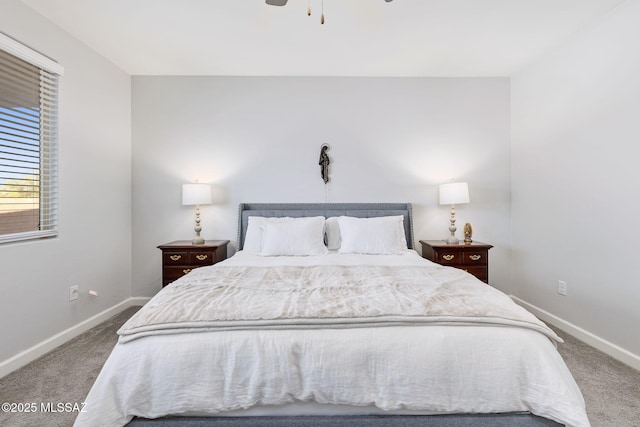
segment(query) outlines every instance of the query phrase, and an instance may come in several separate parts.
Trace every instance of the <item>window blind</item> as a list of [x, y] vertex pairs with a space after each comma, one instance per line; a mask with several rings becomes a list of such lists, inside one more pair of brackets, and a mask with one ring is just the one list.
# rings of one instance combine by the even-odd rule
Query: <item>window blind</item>
[[57, 190], [58, 76], [63, 72], [57, 63], [0, 33], [0, 243], [53, 236], [57, 235]]

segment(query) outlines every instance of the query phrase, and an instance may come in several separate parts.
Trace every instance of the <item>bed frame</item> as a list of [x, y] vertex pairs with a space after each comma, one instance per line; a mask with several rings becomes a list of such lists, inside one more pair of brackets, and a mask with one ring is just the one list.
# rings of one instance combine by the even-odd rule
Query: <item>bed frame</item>
[[[352, 427], [424, 427], [526, 427], [561, 426], [557, 422], [527, 413], [507, 413], [505, 414], [458, 414], [436, 415], [342, 415], [320, 416], [288, 416], [190, 417], [165, 417], [152, 420], [140, 418], [135, 418], [127, 425], [133, 427], [147, 426], [230, 427], [319, 427], [347, 426]], [[410, 203], [244, 203], [239, 205], [238, 248], [242, 250], [249, 216], [276, 217], [298, 217], [321, 216], [330, 217], [343, 215], [363, 218], [398, 215], [403, 215], [406, 239], [409, 249], [414, 248], [412, 207]]]
[[207, 418], [201, 417], [169, 417], [152, 420], [136, 418], [126, 425], [133, 427], [176, 427], [180, 426], [195, 427], [557, 427], [562, 426], [554, 421], [528, 414], [465, 414], [453, 415], [409, 416], [405, 415], [327, 416], [228, 417]]

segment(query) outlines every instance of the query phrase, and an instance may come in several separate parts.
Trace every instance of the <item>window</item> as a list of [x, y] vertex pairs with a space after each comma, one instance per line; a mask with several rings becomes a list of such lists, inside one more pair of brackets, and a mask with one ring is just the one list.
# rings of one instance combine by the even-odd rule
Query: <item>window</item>
[[0, 33], [0, 243], [52, 236], [57, 236], [57, 140], [58, 78], [64, 70], [57, 63]]

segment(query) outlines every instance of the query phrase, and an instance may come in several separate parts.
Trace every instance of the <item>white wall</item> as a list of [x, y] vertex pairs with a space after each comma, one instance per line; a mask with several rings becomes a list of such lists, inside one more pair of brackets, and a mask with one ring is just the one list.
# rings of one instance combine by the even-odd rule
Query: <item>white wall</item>
[[[130, 122], [131, 94], [130, 77], [17, 0], [3, 0], [0, 16], [0, 29], [8, 35], [59, 61], [66, 68], [60, 84], [59, 173], [59, 237], [46, 240], [0, 245], [0, 326], [0, 362], [9, 358], [131, 297], [131, 149]], [[79, 301], [69, 303], [68, 290], [70, 285], [80, 285], [81, 295]], [[96, 289], [100, 295], [97, 299], [87, 295], [89, 289]]]
[[[510, 293], [509, 276], [510, 95], [508, 78], [457, 79], [431, 78], [161, 77], [132, 77], [133, 168], [133, 270], [134, 296], [151, 296], [160, 289], [161, 267], [159, 244], [178, 239], [189, 239], [193, 236], [194, 208], [180, 206], [181, 183], [197, 180], [213, 183], [223, 195], [220, 204], [202, 208], [204, 238], [237, 240], [237, 205], [242, 202], [414, 202], [416, 240], [445, 238], [448, 232], [448, 206], [437, 206], [437, 185], [453, 178], [470, 182], [471, 204], [458, 206], [458, 224], [473, 223], [476, 239], [496, 245], [490, 253], [490, 281], [498, 287]], [[331, 178], [326, 194], [317, 161], [322, 143], [330, 144]]]
[[[640, 228], [635, 224], [640, 216], [640, 169], [637, 156], [640, 133], [640, 52], [637, 45], [640, 38], [640, 1], [627, 1], [594, 25], [512, 78], [512, 259], [515, 293], [518, 297], [633, 353], [640, 356], [640, 286], [638, 275]], [[568, 291], [566, 298], [557, 294], [557, 280], [567, 281]]]

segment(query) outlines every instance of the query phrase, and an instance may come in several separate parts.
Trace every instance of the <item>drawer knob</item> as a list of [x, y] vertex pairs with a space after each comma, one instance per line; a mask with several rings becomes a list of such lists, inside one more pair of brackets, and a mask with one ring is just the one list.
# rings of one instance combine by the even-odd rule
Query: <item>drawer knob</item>
[[448, 261], [452, 261], [450, 260], [454, 259], [455, 255], [451, 254], [445, 254], [444, 256], [443, 254], [443, 259], [444, 259]]
[[180, 255], [171, 255], [170, 258], [172, 261], [176, 261], [180, 260], [182, 256]]
[[481, 255], [470, 255], [470, 259], [474, 261], [476, 261], [480, 259], [481, 257]]
[[202, 261], [207, 259], [208, 257], [208, 255], [202, 254], [198, 254], [200, 255], [196, 255], [197, 260]]
[[183, 269], [183, 273], [186, 274], [187, 274], [193, 270], [191, 269]]

